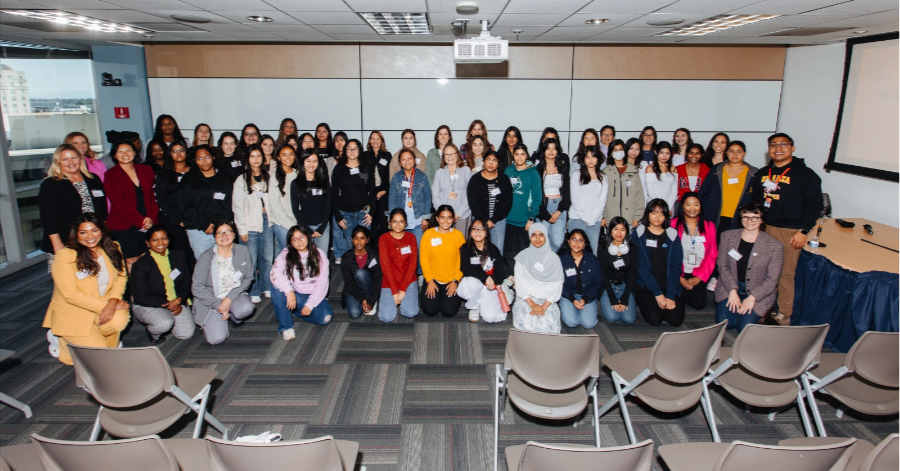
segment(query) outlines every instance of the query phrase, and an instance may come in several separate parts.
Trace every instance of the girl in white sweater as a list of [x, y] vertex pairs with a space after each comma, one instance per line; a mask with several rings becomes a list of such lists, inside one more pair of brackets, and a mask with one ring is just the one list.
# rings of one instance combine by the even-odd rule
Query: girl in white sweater
[[671, 145], [665, 141], [660, 141], [656, 147], [656, 155], [652, 164], [646, 167], [643, 185], [647, 202], [657, 198], [663, 199], [667, 203], [669, 208], [674, 208], [678, 192], [675, 168], [671, 163], [673, 153]]
[[599, 168], [599, 163], [601, 154], [598, 146], [586, 146], [580, 169], [570, 174], [570, 196], [571, 202], [568, 215], [569, 219], [568, 224], [569, 230], [576, 229], [583, 229], [587, 235], [592, 247], [598, 247], [598, 243], [603, 213], [608, 195], [608, 182]]
[[277, 150], [276, 157], [278, 162], [275, 167], [275, 171], [270, 176], [268, 201], [270, 205], [268, 212], [269, 221], [273, 224], [275, 239], [275, 253], [280, 253], [287, 244], [286, 239], [288, 229], [298, 224], [292, 210], [290, 190], [291, 184], [297, 177], [298, 173], [295, 168], [296, 160], [296, 151], [291, 145], [283, 145]]

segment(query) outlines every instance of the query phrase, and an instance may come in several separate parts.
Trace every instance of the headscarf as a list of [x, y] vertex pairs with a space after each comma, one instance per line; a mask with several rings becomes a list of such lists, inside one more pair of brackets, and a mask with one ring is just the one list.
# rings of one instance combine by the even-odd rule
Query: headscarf
[[[549, 244], [549, 240], [545, 240], [544, 246], [536, 247], [532, 244], [527, 248], [516, 255], [515, 261], [522, 265], [532, 278], [542, 282], [563, 282], [563, 270], [559, 257], [551, 251]], [[541, 223], [532, 223], [529, 229], [529, 242], [533, 233], [539, 231], [547, 237], [548, 231], [545, 225]]]

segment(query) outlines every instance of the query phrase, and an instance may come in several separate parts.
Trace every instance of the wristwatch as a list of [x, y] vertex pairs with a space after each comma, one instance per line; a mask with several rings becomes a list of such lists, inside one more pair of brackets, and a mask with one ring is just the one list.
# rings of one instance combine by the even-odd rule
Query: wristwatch
[[528, 222], [534, 223], [535, 222], [535, 218], [531, 217], [529, 217], [528, 220]]
[[810, 230], [804, 229], [800, 229], [799, 232], [804, 235], [807, 235], [809, 231]]

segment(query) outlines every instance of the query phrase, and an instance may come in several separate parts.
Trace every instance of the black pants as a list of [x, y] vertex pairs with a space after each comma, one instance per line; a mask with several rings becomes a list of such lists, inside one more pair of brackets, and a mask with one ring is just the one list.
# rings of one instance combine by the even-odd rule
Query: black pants
[[515, 259], [516, 255], [531, 245], [527, 230], [523, 227], [515, 226], [507, 223], [504, 242], [503, 255], [507, 265], [509, 275], [514, 275]]
[[183, 227], [175, 223], [164, 213], [160, 212], [158, 217], [159, 223], [168, 229], [170, 242], [169, 248], [179, 250], [185, 254], [188, 265], [188, 267], [192, 272], [196, 262], [189, 241], [186, 231]]
[[420, 307], [425, 315], [430, 316], [435, 316], [440, 313], [443, 317], [454, 317], [459, 310], [462, 300], [458, 295], [450, 296], [447, 295], [447, 288], [449, 284], [442, 284], [435, 281], [438, 289], [434, 298], [429, 298], [426, 294], [428, 283], [423, 284], [420, 291], [419, 298]]
[[684, 303], [680, 295], [675, 298], [675, 308], [670, 310], [660, 308], [652, 291], [643, 287], [637, 287], [634, 294], [636, 302], [643, 318], [647, 323], [653, 326], [660, 326], [664, 321], [674, 327], [678, 327], [683, 323], [685, 314]]
[[[684, 303], [696, 310], [700, 310], [705, 308], [707, 301], [707, 282], [701, 281], [690, 290], [682, 288], [681, 297]], [[682, 275], [682, 278], [689, 279], [691, 275]]]

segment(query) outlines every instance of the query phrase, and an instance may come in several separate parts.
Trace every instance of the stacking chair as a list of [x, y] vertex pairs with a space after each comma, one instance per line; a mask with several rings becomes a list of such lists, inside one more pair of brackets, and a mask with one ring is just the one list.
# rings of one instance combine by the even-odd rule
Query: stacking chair
[[282, 441], [270, 443], [251, 443], [220, 440], [210, 437], [206, 438], [211, 470], [216, 471], [257, 471], [261, 469], [305, 471], [353, 471], [357, 456], [359, 444], [355, 442], [336, 440], [329, 435], [313, 439], [298, 441]]
[[86, 347], [69, 344], [76, 374], [76, 385], [86, 390], [101, 404], [90, 439], [96, 441], [102, 429], [115, 437], [132, 438], [159, 433], [177, 421], [190, 409], [198, 415], [192, 438], [198, 438], [204, 421], [220, 432], [227, 441], [227, 428], [206, 410], [210, 392], [210, 383], [216, 376], [216, 370], [185, 368], [171, 368], [157, 347], [127, 348], [117, 349]]
[[714, 442], [720, 440], [714, 425], [714, 418], [707, 386], [703, 379], [718, 354], [727, 323], [722, 322], [713, 326], [684, 332], [668, 332], [661, 334], [654, 347], [627, 351], [608, 356], [602, 359], [603, 363], [611, 372], [616, 394], [598, 411], [601, 417], [618, 403], [622, 411], [631, 444], [637, 443], [624, 398], [630, 394], [637, 396], [648, 406], [660, 411], [672, 413], [683, 411], [692, 407], [700, 401], [710, 426]]
[[[900, 468], [898, 442], [900, 442], [900, 434], [891, 434], [876, 447], [865, 440], [858, 439], [852, 451], [852, 455], [844, 471], [895, 471]], [[779, 446], [819, 446], [839, 443], [848, 439], [833, 437], [807, 437], [803, 438], [796, 438], [779, 441]]]
[[[719, 358], [711, 367], [713, 371], [704, 379], [706, 385], [716, 383], [737, 399], [750, 406], [769, 408], [781, 408], [796, 401], [807, 437], [814, 436], [805, 405], [804, 397], [811, 394], [809, 384], [804, 373], [818, 362], [822, 346], [829, 327], [827, 324], [816, 326], [773, 326], [754, 324], [746, 327], [737, 338], [731, 348], [722, 347]], [[715, 423], [711, 420], [710, 425], [716, 437]]]
[[[596, 447], [600, 448], [597, 408], [597, 386], [600, 364], [599, 352], [600, 342], [598, 335], [570, 335], [535, 333], [511, 329], [508, 337], [503, 368], [497, 365], [495, 377], [494, 398], [494, 470], [498, 465], [499, 437], [499, 423], [504, 414], [504, 409], [507, 392], [512, 403], [526, 414], [544, 419], [563, 420], [577, 416], [587, 407], [589, 397], [593, 399], [593, 421]], [[590, 378], [586, 389], [584, 383]]]
[[174, 456], [158, 436], [148, 436], [123, 440], [93, 442], [56, 440], [43, 437], [37, 434], [32, 434], [31, 439], [45, 471], [111, 471], [125, 469], [132, 471], [179, 471], [180, 468]]
[[849, 461], [856, 439], [849, 438], [834, 444], [797, 447], [763, 445], [737, 441], [730, 443], [684, 443], [660, 446], [657, 450], [670, 471], [843, 471]]
[[508, 471], [540, 471], [557, 469], [574, 470], [633, 471], [650, 471], [653, 454], [653, 440], [646, 440], [638, 444], [632, 444], [627, 446], [604, 448], [597, 448], [580, 445], [566, 445], [546, 444], [530, 441], [523, 445], [512, 446], [505, 449]]

